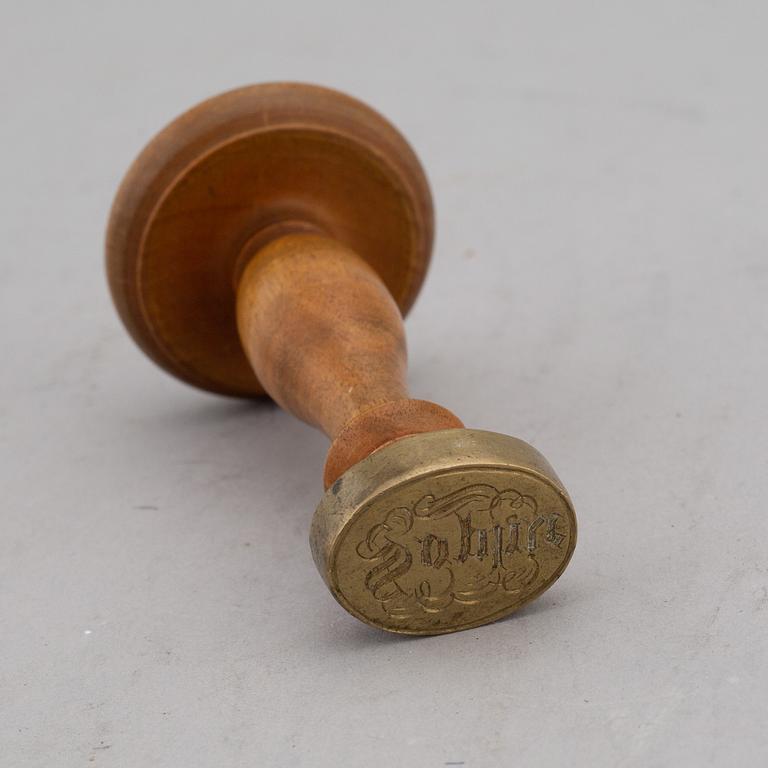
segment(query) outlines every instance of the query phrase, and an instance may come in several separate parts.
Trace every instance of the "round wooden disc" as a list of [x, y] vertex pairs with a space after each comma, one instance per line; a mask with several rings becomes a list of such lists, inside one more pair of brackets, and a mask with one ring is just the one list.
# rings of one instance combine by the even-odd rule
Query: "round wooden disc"
[[112, 295], [122, 319], [139, 346], [160, 366], [190, 384], [222, 394], [252, 396], [264, 393], [243, 352], [236, 326], [235, 295], [238, 260], [246, 244], [267, 228], [278, 229], [282, 222], [300, 222], [347, 244], [375, 268], [405, 314], [416, 297], [428, 267], [433, 235], [432, 203], [426, 178], [416, 156], [400, 133], [380, 115], [355, 99], [328, 89], [301, 84], [276, 83], [246, 87], [216, 96], [178, 117], [150, 142], [128, 171], [113, 204], [107, 235], [107, 270]]

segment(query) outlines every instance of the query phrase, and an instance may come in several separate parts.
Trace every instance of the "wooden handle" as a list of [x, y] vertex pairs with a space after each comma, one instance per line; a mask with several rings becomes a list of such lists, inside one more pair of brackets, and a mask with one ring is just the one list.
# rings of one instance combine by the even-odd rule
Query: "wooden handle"
[[406, 384], [406, 342], [401, 314], [394, 300], [374, 269], [350, 249], [330, 238], [314, 234], [289, 234], [273, 240], [250, 257], [239, 281], [237, 297], [237, 320], [240, 337], [248, 358], [265, 389], [275, 401], [301, 419], [320, 428], [333, 440], [326, 462], [324, 477], [326, 489], [346, 470], [374, 450], [398, 438], [413, 434], [464, 426], [453, 413], [431, 402], [409, 399]]

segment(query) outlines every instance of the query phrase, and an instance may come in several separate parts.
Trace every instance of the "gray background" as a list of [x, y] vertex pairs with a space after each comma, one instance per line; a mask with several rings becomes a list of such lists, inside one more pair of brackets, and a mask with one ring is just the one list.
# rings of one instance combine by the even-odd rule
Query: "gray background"
[[[488, 766], [763, 766], [768, 761], [767, 706], [768, 278], [768, 101], [768, 7], [764, 2], [508, 3], [165, 3], [3, 2], [0, 29], [0, 290], [2, 373], [0, 380], [0, 765], [5, 766]], [[409, 322], [412, 392], [455, 410], [471, 426], [519, 435], [547, 454], [573, 495], [581, 523], [573, 564], [552, 591], [508, 621], [451, 636], [413, 640], [393, 638], [356, 622], [337, 606], [316, 574], [307, 545], [308, 524], [320, 494], [326, 438], [276, 409], [200, 394], [160, 373], [130, 342], [111, 307], [102, 270], [102, 234], [113, 192], [129, 162], [154, 132], [183, 109], [222, 89], [275, 78], [318, 81], [361, 97], [388, 115], [412, 141], [431, 176], [440, 223], [433, 269]]]

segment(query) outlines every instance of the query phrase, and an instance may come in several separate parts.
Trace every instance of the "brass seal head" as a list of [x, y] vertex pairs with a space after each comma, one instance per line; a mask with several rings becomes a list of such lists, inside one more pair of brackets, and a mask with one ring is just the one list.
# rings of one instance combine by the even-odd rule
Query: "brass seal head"
[[576, 544], [576, 519], [571, 501], [550, 465], [534, 448], [519, 439], [491, 432], [466, 429], [450, 429], [404, 437], [380, 448], [345, 472], [327, 491], [314, 516], [311, 532], [311, 546], [315, 563], [333, 595], [347, 611], [368, 624], [396, 633], [419, 635], [442, 634], [497, 621], [541, 594], [557, 580], [568, 564]]

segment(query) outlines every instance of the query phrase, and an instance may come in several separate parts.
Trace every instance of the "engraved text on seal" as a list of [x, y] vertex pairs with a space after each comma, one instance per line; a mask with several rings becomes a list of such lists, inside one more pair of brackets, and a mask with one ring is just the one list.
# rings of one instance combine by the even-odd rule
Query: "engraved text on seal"
[[439, 498], [427, 494], [412, 506], [390, 509], [382, 522], [372, 526], [357, 547], [357, 554], [371, 563], [365, 574], [365, 587], [391, 618], [404, 620], [420, 615], [440, 612], [454, 603], [474, 605], [502, 589], [512, 597], [529, 589], [539, 574], [542, 558], [558, 558], [567, 534], [567, 521], [559, 512], [540, 511], [535, 498], [512, 489], [500, 490], [489, 484], [473, 484]]

